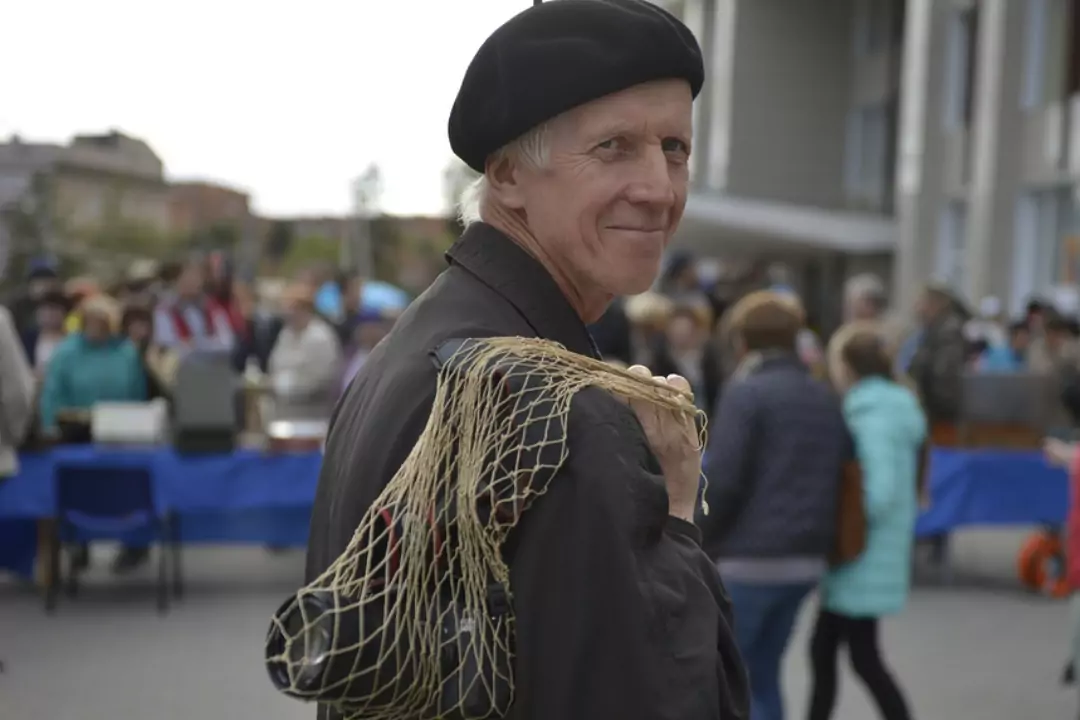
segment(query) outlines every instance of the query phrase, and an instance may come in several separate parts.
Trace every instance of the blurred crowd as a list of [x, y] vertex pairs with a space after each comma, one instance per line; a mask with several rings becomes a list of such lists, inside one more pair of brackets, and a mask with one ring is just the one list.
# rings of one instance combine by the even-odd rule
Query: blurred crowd
[[[345, 386], [395, 320], [396, 306], [365, 307], [361, 302], [363, 279], [354, 275], [335, 275], [327, 268], [311, 268], [290, 279], [253, 288], [237, 279], [224, 255], [213, 254], [176, 264], [132, 266], [124, 280], [106, 287], [90, 277], [63, 278], [48, 262], [35, 264], [0, 316], [0, 475], [17, 473], [17, 451], [59, 442], [90, 441], [90, 409], [102, 402], [171, 401], [178, 370], [184, 362], [205, 360], [230, 365], [238, 375], [268, 388], [269, 420], [326, 420]], [[124, 571], [146, 559], [146, 548], [128, 548], [117, 560], [117, 571]]]

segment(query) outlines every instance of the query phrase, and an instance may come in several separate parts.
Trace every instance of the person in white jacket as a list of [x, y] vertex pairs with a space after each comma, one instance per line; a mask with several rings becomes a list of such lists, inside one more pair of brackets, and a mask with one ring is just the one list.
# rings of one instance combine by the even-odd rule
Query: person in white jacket
[[16, 331], [12, 315], [6, 308], [0, 307], [0, 478], [9, 477], [19, 472], [17, 449], [25, 437], [33, 417], [35, 386], [34, 376]]
[[269, 373], [275, 400], [274, 418], [281, 420], [328, 420], [339, 395], [337, 382], [340, 375], [342, 355], [338, 337], [334, 328], [315, 313], [314, 294], [308, 287], [297, 285], [288, 289], [284, 297], [285, 323], [275, 343], [269, 359]]

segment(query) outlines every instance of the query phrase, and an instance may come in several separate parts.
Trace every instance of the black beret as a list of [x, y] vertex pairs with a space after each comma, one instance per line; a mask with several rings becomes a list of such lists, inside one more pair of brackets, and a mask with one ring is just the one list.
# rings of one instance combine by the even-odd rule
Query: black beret
[[670, 13], [645, 0], [554, 0], [524, 10], [497, 29], [482, 45], [468, 67], [449, 117], [449, 140], [454, 153], [473, 169], [482, 173], [488, 156], [534, 127], [574, 107], [645, 82], [671, 78], [686, 78], [696, 98], [705, 80], [701, 50], [691, 31]]

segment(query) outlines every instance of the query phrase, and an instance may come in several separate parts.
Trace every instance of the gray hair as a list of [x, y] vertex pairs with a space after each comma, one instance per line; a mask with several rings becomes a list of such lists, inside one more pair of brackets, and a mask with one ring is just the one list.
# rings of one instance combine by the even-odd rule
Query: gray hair
[[872, 303], [875, 307], [883, 309], [887, 304], [887, 294], [885, 286], [880, 277], [871, 273], [864, 273], [852, 277], [845, 283], [844, 292], [845, 299], [849, 301], [865, 299]]
[[[532, 167], [543, 167], [547, 163], [549, 156], [549, 124], [543, 123], [493, 153], [491, 160], [496, 163], [508, 156], [519, 158]], [[485, 172], [468, 184], [462, 192], [458, 200], [457, 216], [463, 226], [467, 227], [474, 223], [482, 221], [491, 186]]]

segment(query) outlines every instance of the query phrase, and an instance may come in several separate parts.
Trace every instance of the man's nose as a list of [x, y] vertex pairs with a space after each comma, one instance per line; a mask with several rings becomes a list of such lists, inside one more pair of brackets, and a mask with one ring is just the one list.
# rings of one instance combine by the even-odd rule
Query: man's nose
[[628, 195], [631, 202], [651, 205], [666, 208], [672, 206], [675, 201], [675, 190], [671, 175], [671, 164], [660, 146], [648, 145], [641, 155], [633, 170], [634, 178], [628, 189]]

